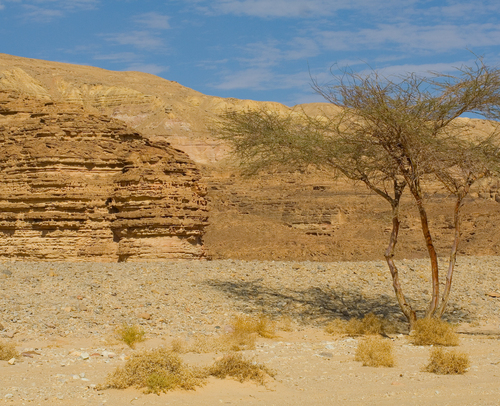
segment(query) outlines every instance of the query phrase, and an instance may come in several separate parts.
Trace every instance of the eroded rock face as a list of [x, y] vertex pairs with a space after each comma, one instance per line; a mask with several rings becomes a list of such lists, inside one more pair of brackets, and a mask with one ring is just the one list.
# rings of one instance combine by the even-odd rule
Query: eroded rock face
[[166, 142], [148, 140], [115, 119], [87, 113], [79, 106], [49, 102], [10, 91], [0, 91], [0, 260], [130, 261], [191, 258], [201, 258], [204, 254], [202, 238], [207, 219], [205, 188], [199, 183], [200, 175], [195, 165], [184, 153], [174, 149]]

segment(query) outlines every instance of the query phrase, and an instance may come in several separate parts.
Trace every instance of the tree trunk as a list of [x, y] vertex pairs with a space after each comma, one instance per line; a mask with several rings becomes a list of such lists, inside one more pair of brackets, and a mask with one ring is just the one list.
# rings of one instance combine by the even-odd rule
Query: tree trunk
[[439, 303], [439, 269], [437, 255], [433, 242], [429, 227], [428, 218], [423, 202], [422, 195], [418, 181], [414, 181], [409, 183], [410, 189], [414, 197], [419, 213], [421, 221], [421, 225], [428, 252], [431, 265], [432, 285], [432, 295], [430, 304], [426, 312], [426, 317], [433, 317]]
[[454, 213], [454, 225], [455, 233], [453, 245], [450, 254], [449, 265], [447, 274], [446, 278], [446, 282], [440, 306], [436, 314], [437, 318], [442, 316], [447, 305], [451, 288], [453, 275], [456, 261], [456, 257], [461, 236], [461, 225], [460, 210], [462, 206], [464, 197], [468, 194], [469, 188], [466, 188], [463, 193], [458, 192], [457, 199], [455, 204]]
[[396, 265], [393, 259], [398, 236], [400, 223], [399, 220], [399, 212], [400, 200], [405, 184], [398, 184], [396, 181], [394, 186], [395, 192], [395, 199], [391, 201], [392, 211], [392, 230], [388, 246], [385, 252], [385, 257], [390, 270], [393, 282], [393, 286], [398, 303], [403, 313], [407, 319], [410, 325], [410, 331], [413, 330], [416, 319], [416, 313], [406, 301], [399, 279], [399, 273]]

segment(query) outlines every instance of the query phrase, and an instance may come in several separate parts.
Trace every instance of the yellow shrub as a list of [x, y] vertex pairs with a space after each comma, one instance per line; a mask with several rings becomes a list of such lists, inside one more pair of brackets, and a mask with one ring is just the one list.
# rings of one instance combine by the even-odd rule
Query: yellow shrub
[[363, 366], [382, 367], [394, 367], [393, 346], [392, 341], [376, 336], [371, 336], [365, 338], [359, 342], [355, 355], [355, 360], [363, 363]]
[[442, 348], [435, 348], [431, 351], [429, 363], [424, 369], [424, 371], [439, 374], [464, 374], [470, 366], [469, 357], [464, 353], [460, 353], [452, 350], [446, 351]]

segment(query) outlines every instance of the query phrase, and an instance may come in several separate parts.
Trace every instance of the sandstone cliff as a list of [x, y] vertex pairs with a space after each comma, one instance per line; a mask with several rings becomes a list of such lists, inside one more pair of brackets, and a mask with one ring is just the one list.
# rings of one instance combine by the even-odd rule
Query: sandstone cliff
[[[349, 183], [331, 180], [324, 174], [270, 174], [251, 180], [239, 178], [237, 170], [226, 162], [227, 150], [209, 131], [211, 120], [227, 108], [236, 109], [264, 106], [277, 110], [290, 111], [289, 107], [276, 103], [262, 103], [249, 100], [225, 99], [205, 95], [174, 82], [141, 72], [114, 72], [97, 68], [30, 59], [0, 54], [0, 89], [13, 90], [45, 102], [68, 103], [88, 116], [107, 116], [121, 121], [148, 138], [149, 142], [156, 145], [166, 140], [174, 147], [183, 151], [200, 166], [204, 182], [209, 185], [210, 224], [206, 228], [204, 242], [207, 253], [214, 258], [324, 260], [383, 258], [390, 222], [390, 207], [361, 187], [354, 187]], [[484, 183], [472, 194], [464, 212], [464, 238], [460, 253], [469, 255], [500, 254], [500, 184]], [[453, 202], [442, 190], [428, 196], [433, 230], [440, 255], [447, 255], [452, 235], [450, 212]], [[406, 203], [398, 252], [406, 258], [425, 256], [425, 247], [418, 225], [418, 216], [410, 199]], [[337, 109], [326, 102], [294, 106], [310, 115], [330, 114]], [[481, 120], [473, 120], [474, 131], [490, 131], [491, 123]], [[122, 231], [117, 230], [117, 238], [121, 238]]]
[[39, 92], [38, 84], [33, 84], [23, 94], [10, 90], [0, 90], [0, 260], [68, 260], [127, 261], [187, 258], [199, 258], [204, 255], [202, 237], [207, 221], [207, 213], [204, 187], [199, 182], [200, 174], [195, 165], [183, 152], [174, 149], [166, 142], [149, 140], [117, 120], [87, 111], [77, 105], [55, 103], [47, 98], [29, 91]]

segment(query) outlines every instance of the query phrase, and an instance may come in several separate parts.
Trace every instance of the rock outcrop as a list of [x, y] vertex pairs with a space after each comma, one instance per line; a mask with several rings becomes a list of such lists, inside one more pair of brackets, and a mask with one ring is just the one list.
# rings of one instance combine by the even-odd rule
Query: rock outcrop
[[26, 96], [13, 91], [0, 91], [0, 260], [132, 261], [169, 259], [200, 258], [204, 255], [202, 238], [207, 219], [205, 189], [199, 182], [200, 174], [195, 165], [184, 153], [173, 148], [166, 141], [153, 141], [144, 137], [117, 120], [88, 112], [78, 105], [54, 103], [43, 98]]

